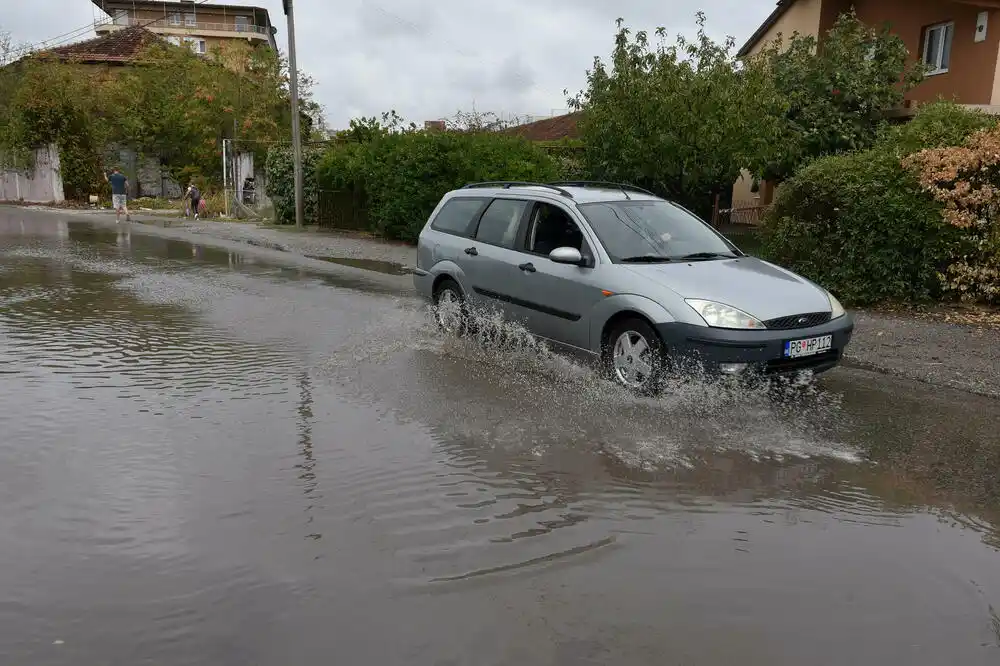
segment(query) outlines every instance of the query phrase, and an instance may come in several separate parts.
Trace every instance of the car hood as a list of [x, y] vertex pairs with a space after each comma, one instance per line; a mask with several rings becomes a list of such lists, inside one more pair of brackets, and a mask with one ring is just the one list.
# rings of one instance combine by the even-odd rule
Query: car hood
[[714, 301], [735, 307], [763, 321], [775, 318], [805, 313], [829, 311], [831, 307], [826, 292], [811, 282], [787, 270], [753, 257], [741, 257], [736, 259], [628, 265], [628, 269], [674, 292], [683, 298], [694, 298]]

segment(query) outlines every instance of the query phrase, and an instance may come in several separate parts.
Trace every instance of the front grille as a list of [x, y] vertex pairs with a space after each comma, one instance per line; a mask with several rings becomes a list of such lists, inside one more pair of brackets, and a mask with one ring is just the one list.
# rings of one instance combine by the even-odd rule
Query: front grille
[[800, 314], [772, 319], [763, 322], [768, 329], [777, 330], [782, 330], [806, 328], [826, 323], [831, 320], [831, 312], [816, 312], [814, 313]]

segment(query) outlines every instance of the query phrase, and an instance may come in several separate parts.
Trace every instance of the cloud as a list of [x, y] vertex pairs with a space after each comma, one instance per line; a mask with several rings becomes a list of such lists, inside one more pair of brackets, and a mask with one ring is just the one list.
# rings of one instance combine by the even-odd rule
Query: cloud
[[[585, 73], [597, 55], [606, 58], [613, 45], [616, 18], [622, 17], [635, 30], [665, 26], [670, 40], [680, 33], [693, 36], [694, 14], [701, 8], [708, 14], [707, 32], [717, 40], [731, 34], [742, 43], [774, 7], [772, 2], [751, 3], [740, 0], [676, 0], [670, 3], [651, 3], [646, 0], [507, 0], [503, 3], [477, 3], [455, 0], [422, 3], [412, 0], [295, 0], [298, 65], [316, 80], [315, 98], [324, 106], [332, 127], [345, 127], [351, 117], [378, 115], [391, 108], [419, 126], [424, 120], [452, 116], [459, 110], [489, 111], [510, 116], [541, 115], [566, 111], [565, 88], [574, 94], [585, 85]], [[101, 12], [83, 0], [48, 0], [40, 3], [5, 3], [0, 28], [11, 32], [15, 41], [38, 42], [87, 25]], [[269, 9], [280, 43], [285, 49], [285, 21], [280, 0], [260, 0], [254, 3]]]

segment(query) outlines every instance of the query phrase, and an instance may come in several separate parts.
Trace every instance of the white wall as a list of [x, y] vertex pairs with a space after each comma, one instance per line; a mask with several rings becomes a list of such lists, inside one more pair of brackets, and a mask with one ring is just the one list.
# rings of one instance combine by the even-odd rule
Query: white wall
[[0, 201], [20, 201], [32, 203], [60, 203], [64, 201], [64, 192], [60, 169], [59, 151], [55, 145], [50, 145], [35, 150], [33, 169], [12, 169], [0, 170]]

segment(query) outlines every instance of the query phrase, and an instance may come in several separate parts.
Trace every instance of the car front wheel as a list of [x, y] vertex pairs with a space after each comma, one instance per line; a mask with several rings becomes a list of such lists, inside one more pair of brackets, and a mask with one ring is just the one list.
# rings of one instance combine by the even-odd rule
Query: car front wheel
[[452, 280], [448, 279], [442, 282], [434, 292], [434, 314], [438, 325], [442, 331], [452, 335], [461, 336], [466, 332], [468, 321], [467, 310], [464, 295], [457, 283]]
[[610, 332], [603, 351], [603, 359], [605, 370], [612, 380], [629, 389], [644, 395], [656, 394], [660, 389], [665, 369], [665, 349], [658, 335], [648, 323], [638, 318], [630, 318], [616, 324]]

